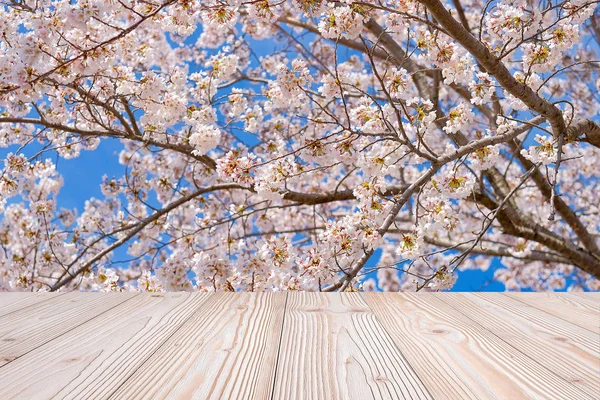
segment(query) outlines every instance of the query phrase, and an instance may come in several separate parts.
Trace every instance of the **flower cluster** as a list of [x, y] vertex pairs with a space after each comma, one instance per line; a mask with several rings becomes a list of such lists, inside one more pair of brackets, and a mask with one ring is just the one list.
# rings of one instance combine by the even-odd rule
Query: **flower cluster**
[[448, 171], [442, 178], [441, 183], [434, 179], [431, 181], [432, 187], [432, 191], [441, 195], [447, 198], [462, 199], [470, 195], [474, 186], [475, 182], [472, 175], [461, 175], [453, 171]]
[[261, 161], [254, 154], [250, 153], [246, 156], [241, 156], [241, 150], [233, 150], [228, 152], [225, 156], [217, 160], [217, 171], [221, 177], [244, 185], [251, 186], [254, 182], [254, 178], [252, 174], [252, 169]]
[[413, 259], [422, 254], [424, 247], [424, 242], [421, 231], [416, 230], [412, 232], [403, 233], [400, 238], [398, 247], [396, 253], [404, 259]]
[[[447, 15], [429, 3], [410, 0], [376, 2], [306, 0], [115, 2], [106, 0], [62, 1], [40, 0], [0, 5], [0, 147], [5, 148], [0, 164], [0, 290], [193, 291], [370, 290], [411, 291], [451, 290], [461, 271], [495, 269], [494, 279], [509, 290], [599, 290], [595, 260], [598, 256], [600, 161], [598, 137], [600, 76], [592, 27], [600, 23], [593, 2], [581, 0], [535, 3], [522, 0], [499, 0], [482, 7], [478, 2], [446, 3]], [[538, 174], [526, 175], [531, 162], [543, 165]]]
[[419, 128], [423, 127], [426, 129], [430, 126], [436, 117], [436, 113], [433, 109], [433, 105], [431, 101], [420, 98], [415, 97], [407, 101], [407, 106], [413, 108], [416, 113], [409, 115], [411, 122], [415, 127]]
[[386, 129], [385, 119], [382, 108], [376, 104], [373, 104], [372, 100], [368, 97], [362, 97], [358, 106], [351, 110], [350, 116], [355, 125], [355, 127], [365, 133], [383, 134]]
[[366, 17], [356, 10], [359, 7], [341, 6], [337, 7], [330, 4], [330, 7], [321, 20], [318, 26], [319, 31], [325, 38], [336, 39], [343, 37], [349, 39], [354, 39], [359, 36], [363, 28], [363, 23]]
[[448, 115], [448, 120], [445, 127], [442, 129], [447, 133], [455, 133], [467, 126], [469, 122], [473, 121], [474, 115], [469, 106], [463, 103], [451, 109]]
[[481, 72], [476, 74], [477, 80], [473, 80], [469, 85], [469, 89], [472, 95], [471, 99], [471, 103], [478, 105], [486, 104], [490, 102], [495, 92], [494, 80], [486, 73]]
[[389, 91], [390, 95], [394, 98], [402, 99], [405, 95], [409, 86], [410, 78], [407, 74], [407, 71], [403, 68], [393, 68], [389, 75], [388, 82]]
[[522, 155], [531, 161], [535, 163], [541, 162], [547, 165], [556, 162], [556, 151], [553, 140], [545, 136], [540, 135], [536, 135], [535, 140], [538, 144], [527, 149], [522, 149], [521, 152]]
[[221, 133], [219, 129], [212, 125], [205, 125], [201, 124], [192, 128], [191, 133], [188, 140], [194, 149], [192, 153], [198, 156], [203, 155], [218, 146], [221, 138]]

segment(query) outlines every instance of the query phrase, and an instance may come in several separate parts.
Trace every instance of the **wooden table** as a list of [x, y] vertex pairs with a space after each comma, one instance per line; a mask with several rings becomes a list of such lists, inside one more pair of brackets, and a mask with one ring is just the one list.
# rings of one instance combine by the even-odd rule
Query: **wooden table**
[[165, 398], [230, 399], [485, 399], [489, 398], [600, 399], [600, 294], [512, 293], [459, 294], [303, 293], [145, 293], [0, 293], [0, 399], [92, 398], [135, 399]]

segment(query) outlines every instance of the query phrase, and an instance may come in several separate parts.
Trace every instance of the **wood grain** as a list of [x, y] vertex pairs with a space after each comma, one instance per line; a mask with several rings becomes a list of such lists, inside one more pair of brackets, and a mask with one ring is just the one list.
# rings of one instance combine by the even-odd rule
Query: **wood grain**
[[381, 294], [366, 294], [367, 302], [388, 331], [399, 348], [436, 399], [516, 399], [529, 398], [533, 399], [588, 398], [585, 394], [520, 352], [492, 333], [459, 312], [460, 307], [451, 306], [438, 294], [421, 293]]
[[275, 370], [275, 364], [281, 333], [286, 297], [286, 293], [213, 293], [204, 305], [142, 365], [136, 371], [113, 395], [113, 399], [147, 399], [151, 398], [180, 399], [269, 399]]
[[36, 293], [26, 292], [0, 292], [0, 317], [20, 310], [29, 306], [66, 294], [64, 293], [58, 293], [40, 292]]
[[[67, 398], [76, 399], [90, 398], [97, 399], [107, 398], [121, 384], [192, 315], [207, 297], [199, 295], [192, 296], [188, 293], [171, 293], [167, 294], [149, 294], [121, 297], [128, 300], [60, 337], [11, 363], [0, 369], [0, 399], [16, 398], [25, 399]], [[93, 293], [105, 301], [119, 294], [108, 293]], [[28, 380], [22, 380], [32, 370], [36, 372]]]
[[568, 323], [551, 315], [512, 299], [501, 293], [487, 293], [483, 296], [474, 293], [454, 294], [450, 297], [447, 293], [439, 297], [458, 309], [470, 318], [539, 364], [594, 398], [600, 398], [600, 376], [597, 368], [600, 349], [597, 335]]
[[565, 295], [569, 297], [574, 301], [576, 301], [581, 305], [595, 312], [600, 313], [600, 292], [584, 293], [569, 293]]
[[44, 300], [0, 317], [0, 366], [13, 361], [27, 353], [114, 307], [130, 298], [133, 294], [126, 294], [112, 293], [108, 294], [72, 292], [61, 296], [52, 296]]
[[273, 399], [420, 399], [431, 398], [429, 392], [385, 331], [361, 296], [356, 293], [293, 293], [288, 294], [288, 302], [277, 370]]
[[596, 335], [600, 335], [600, 302], [596, 307], [592, 307], [584, 302], [580, 301], [578, 297], [562, 294], [564, 293], [549, 292], [545, 293], [510, 293], [509, 297], [553, 315], [569, 323], [591, 331]]
[[474, 294], [444, 293], [393, 294], [371, 293], [286, 293], [134, 293], [0, 294], [0, 360], [0, 400], [75, 399], [301, 399], [501, 399], [600, 399], [600, 334], [596, 322], [600, 320], [600, 294], [563, 293], [559, 294], [488, 293]]

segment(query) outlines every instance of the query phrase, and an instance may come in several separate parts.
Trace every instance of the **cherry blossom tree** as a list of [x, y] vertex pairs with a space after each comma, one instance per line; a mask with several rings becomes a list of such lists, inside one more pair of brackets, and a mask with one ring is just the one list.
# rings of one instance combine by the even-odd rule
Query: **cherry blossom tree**
[[[600, 13], [595, 1], [382, 0], [373, 2], [310, 0], [78, 0], [3, 0], [0, 9], [0, 145], [5, 148], [0, 185], [0, 290], [228, 291], [297, 290], [343, 291], [347, 290], [432, 291], [451, 289], [460, 270], [498, 267], [493, 278], [510, 290], [600, 290], [600, 72]], [[113, 162], [122, 164], [123, 176], [104, 176], [101, 199], [90, 197], [81, 209], [66, 209], [56, 199], [64, 183], [56, 159], [72, 159], [109, 141], [118, 142], [122, 149]]]

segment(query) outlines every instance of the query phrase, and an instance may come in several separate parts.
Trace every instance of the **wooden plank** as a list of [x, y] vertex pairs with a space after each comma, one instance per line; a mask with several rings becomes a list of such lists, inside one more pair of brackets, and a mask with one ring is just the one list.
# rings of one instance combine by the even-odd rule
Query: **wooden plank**
[[[61, 296], [52, 296], [44, 301], [30, 305], [17, 311], [7, 314], [0, 318], [0, 366], [13, 361], [34, 349], [69, 331], [87, 321], [134, 296], [133, 294], [109, 293], [111, 294], [95, 293], [72, 292]], [[31, 297], [37, 297], [33, 293]]]
[[599, 315], [595, 294], [509, 294], [410, 294], [304, 293], [272, 294], [228, 293], [206, 294], [171, 293], [161, 294], [72, 293], [60, 295], [18, 294], [3, 303], [0, 293], [0, 310], [14, 310], [0, 318], [0, 360], [0, 399], [91, 398], [134, 399], [138, 398], [349, 399], [386, 398], [390, 399], [561, 398], [600, 398], [600, 335], [588, 321]]
[[431, 398], [430, 394], [362, 298], [358, 293], [293, 293], [289, 293], [275, 384], [273, 399], [420, 399]]
[[564, 293], [551, 292], [531, 293], [525, 293], [514, 292], [510, 293], [506, 293], [507, 296], [560, 318], [572, 324], [591, 331], [600, 336], [600, 302], [595, 310], [579, 301], [573, 296], [569, 296]]
[[600, 292], [568, 292], [568, 294], [573, 295], [574, 295], [589, 299], [595, 302], [596, 302], [600, 301]]
[[577, 301], [581, 306], [586, 307], [590, 310], [596, 312], [600, 311], [600, 292], [574, 292], [565, 294], [573, 300], [573, 301]]
[[198, 312], [158, 349], [111, 397], [115, 399], [147, 399], [151, 398], [204, 399], [214, 398], [231, 399], [269, 399], [272, 388], [275, 365], [281, 332], [286, 298], [286, 293], [214, 293]]
[[[513, 320], [518, 327], [523, 328], [525, 333], [532, 333], [524, 328], [530, 326], [541, 339], [545, 341], [549, 340], [557, 348], [556, 342], [565, 344], [557, 346], [565, 349], [572, 355], [579, 354], [583, 363], [587, 360], [593, 362], [600, 354], [600, 341], [598, 335], [539, 309], [518, 301], [507, 295], [500, 293], [480, 294], [464, 294], [468, 299], [475, 302], [478, 306], [493, 310], [495, 316], [500, 314], [503, 318]], [[516, 324], [521, 321], [527, 325]]]
[[0, 292], [0, 317], [17, 311], [30, 306], [65, 294], [65, 293], [35, 292], [36, 293], [28, 292]]
[[[115, 294], [129, 299], [64, 335], [9, 364], [0, 369], [0, 399], [68, 398], [75, 399], [92, 398], [97, 399], [106, 398], [113, 392], [179, 328], [195, 313], [200, 305], [207, 299], [207, 295], [184, 293], [153, 294], [147, 293], [130, 298], [124, 294]], [[108, 294], [88, 294], [88, 296], [97, 295], [109, 300]]]
[[446, 302], [526, 355], [594, 398], [600, 397], [600, 379], [598, 359], [600, 352], [597, 335], [569, 324], [562, 320], [530, 306], [519, 303], [500, 293], [486, 293], [481, 296], [473, 293], [451, 294], [441, 294], [440, 299]]
[[451, 306], [445, 301], [446, 295], [427, 293], [412, 294], [408, 293], [382, 294], [383, 293], [365, 294], [367, 302], [435, 399], [520, 399], [525, 398], [568, 399], [589, 398], [583, 392], [534, 361], [458, 311], [461, 307], [459, 300]]

